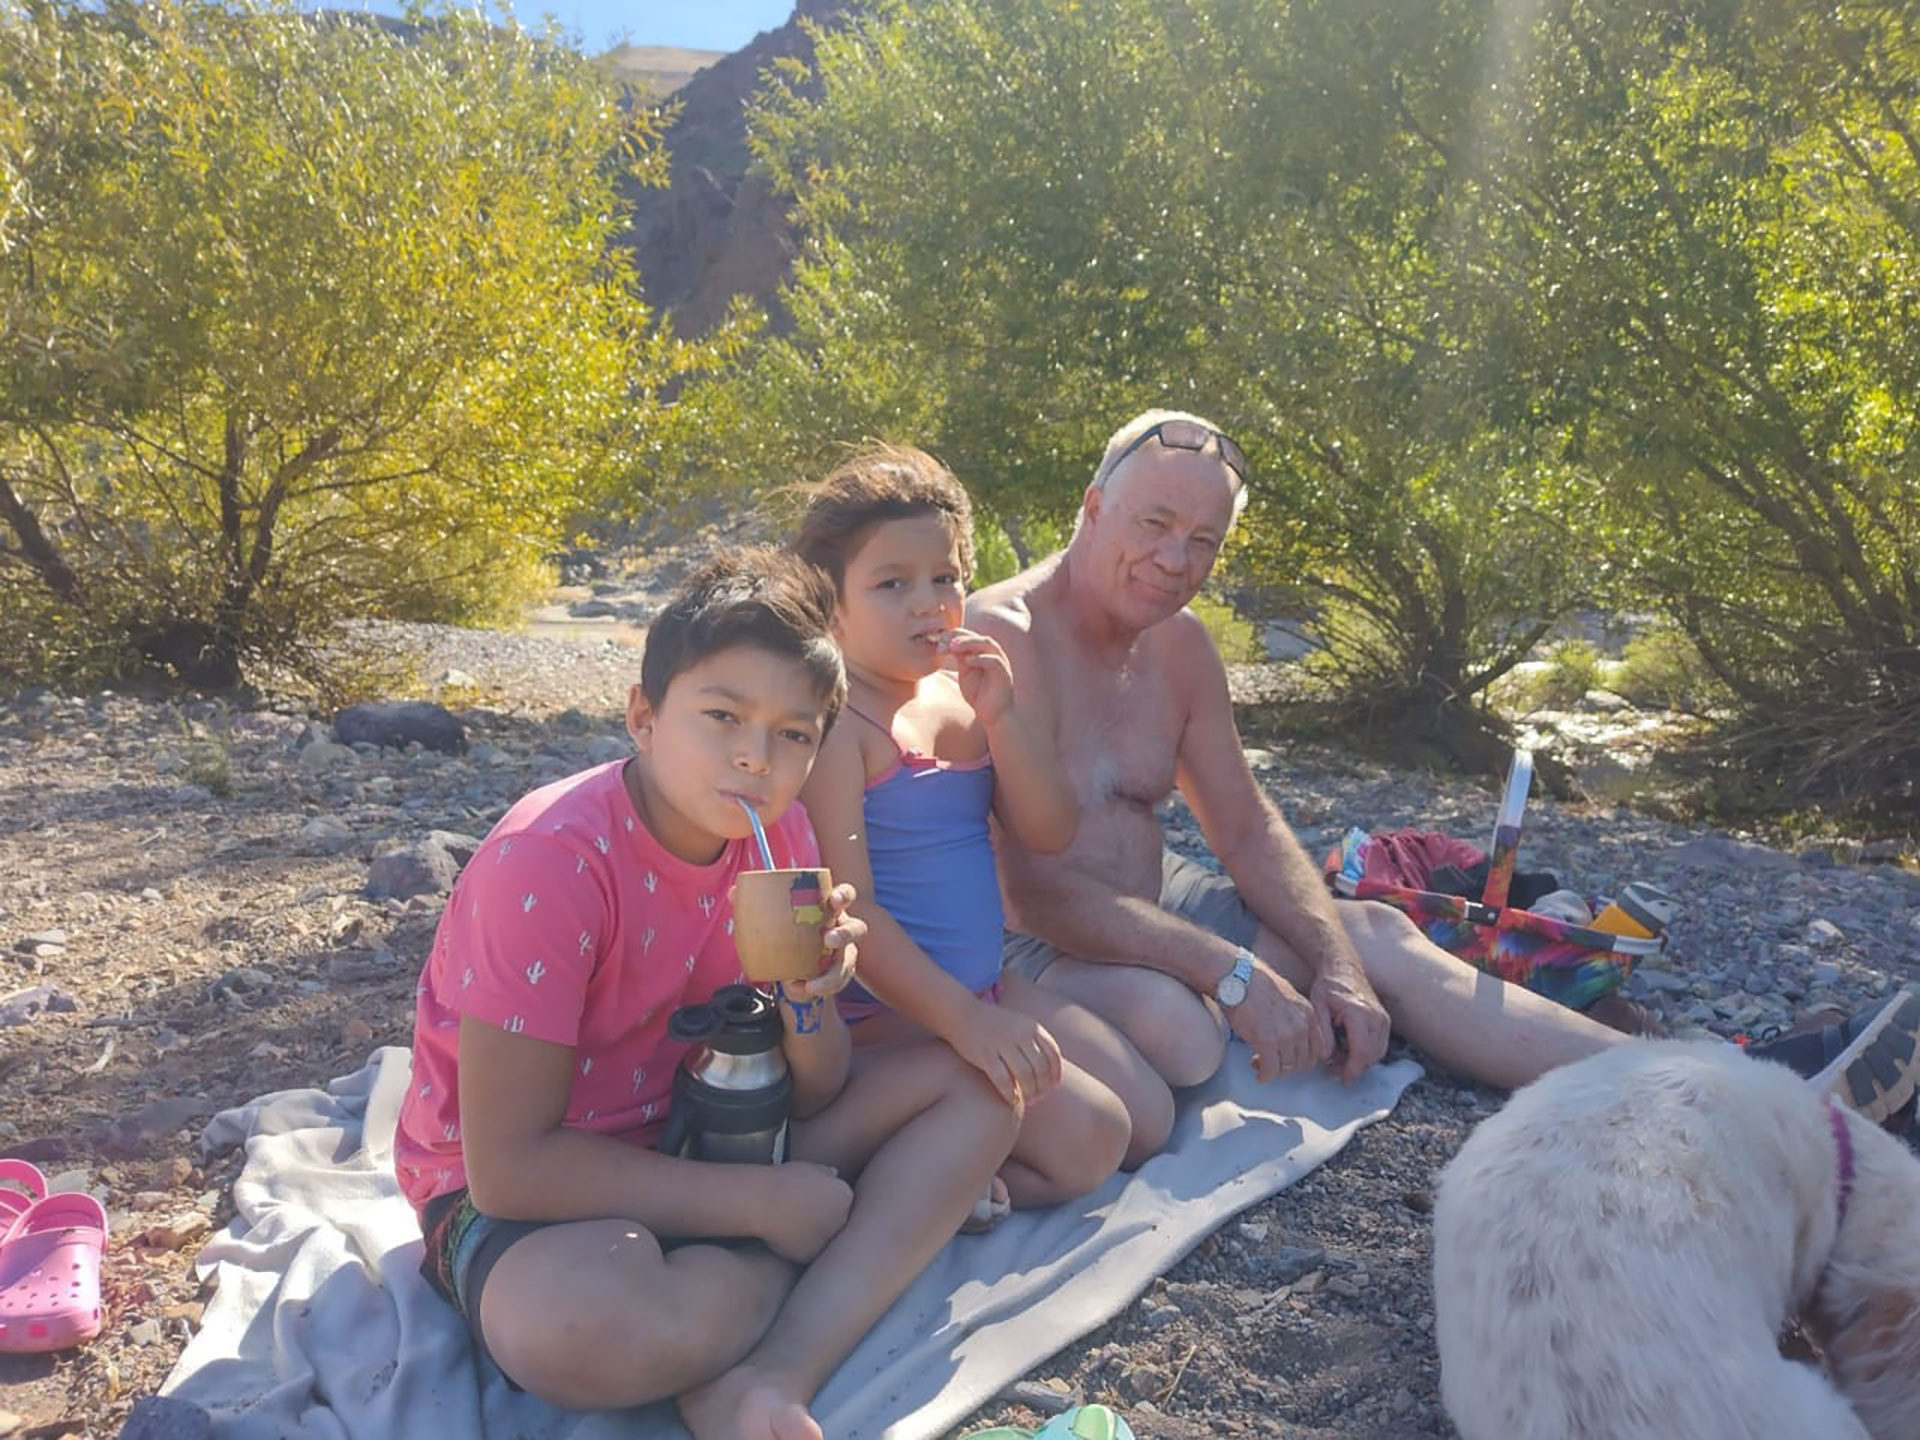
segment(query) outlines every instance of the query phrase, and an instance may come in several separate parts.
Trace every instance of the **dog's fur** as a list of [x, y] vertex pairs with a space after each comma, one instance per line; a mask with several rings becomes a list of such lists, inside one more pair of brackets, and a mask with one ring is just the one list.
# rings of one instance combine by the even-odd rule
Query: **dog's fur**
[[[1444, 1406], [1464, 1440], [1920, 1440], [1920, 1162], [1904, 1145], [1854, 1115], [1845, 1116], [1856, 1162], [1852, 1196], [1838, 1226], [1838, 1147], [1825, 1099], [1790, 1071], [1715, 1043], [1635, 1042], [1545, 1076], [1478, 1128], [1442, 1175], [1434, 1216], [1436, 1317]], [[1780, 1356], [1777, 1337], [1798, 1316], [1826, 1354], [1830, 1374]]]

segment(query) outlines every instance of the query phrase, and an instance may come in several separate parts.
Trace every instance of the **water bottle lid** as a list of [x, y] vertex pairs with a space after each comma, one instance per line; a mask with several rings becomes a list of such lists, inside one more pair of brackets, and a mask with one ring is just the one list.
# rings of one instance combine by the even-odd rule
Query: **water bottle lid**
[[705, 1041], [722, 1027], [722, 1017], [711, 1003], [695, 1003], [676, 1009], [669, 1018], [668, 1037], [677, 1042], [690, 1044]]
[[669, 1038], [682, 1043], [704, 1043], [712, 1050], [730, 1054], [757, 1054], [779, 1046], [783, 1030], [775, 1002], [752, 985], [738, 984], [718, 988], [708, 1002], [679, 1007], [669, 1019]]

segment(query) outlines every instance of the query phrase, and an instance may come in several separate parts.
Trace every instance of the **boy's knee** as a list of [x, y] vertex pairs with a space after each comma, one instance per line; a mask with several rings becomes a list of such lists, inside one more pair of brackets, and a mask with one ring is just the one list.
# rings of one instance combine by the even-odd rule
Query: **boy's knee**
[[694, 1245], [674, 1252], [642, 1278], [615, 1263], [573, 1285], [567, 1306], [534, 1317], [497, 1340], [490, 1325], [487, 1338], [497, 1363], [523, 1388], [551, 1403], [578, 1410], [617, 1409], [666, 1398], [713, 1378], [743, 1358], [773, 1321], [793, 1280], [794, 1269], [774, 1256]]

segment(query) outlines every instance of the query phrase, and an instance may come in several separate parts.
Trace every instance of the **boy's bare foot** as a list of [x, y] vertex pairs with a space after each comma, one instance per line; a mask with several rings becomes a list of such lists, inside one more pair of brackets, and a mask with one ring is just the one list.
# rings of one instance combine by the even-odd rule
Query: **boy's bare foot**
[[694, 1440], [824, 1440], [823, 1432], [806, 1408], [772, 1372], [759, 1371], [742, 1364], [707, 1385], [680, 1395], [675, 1403]]

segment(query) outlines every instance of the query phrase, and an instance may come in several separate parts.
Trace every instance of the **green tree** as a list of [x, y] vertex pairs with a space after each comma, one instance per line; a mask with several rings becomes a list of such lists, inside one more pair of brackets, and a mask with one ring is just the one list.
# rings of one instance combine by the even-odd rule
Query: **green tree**
[[627, 113], [588, 62], [543, 36], [452, 9], [397, 25], [298, 13], [289, 2], [230, 9], [196, 0], [93, 4], [30, 0], [0, 15], [0, 357], [0, 505], [12, 542], [0, 548], [0, 606], [26, 620], [0, 664], [25, 673], [85, 673], [146, 657], [200, 684], [232, 685], [250, 658], [299, 658], [343, 615], [469, 618], [513, 603], [569, 520], [634, 477], [659, 443], [660, 389], [704, 358], [651, 325], [625, 254], [614, 247], [617, 171], [662, 178], [662, 158], [644, 113]]
[[1580, 560], [1593, 495], [1502, 339], [1517, 309], [1508, 258], [1527, 235], [1481, 221], [1464, 138], [1478, 121], [1474, 88], [1495, 6], [1464, 0], [1419, 7], [1369, 0], [1272, 6], [1216, 0], [939, 0], [884, 6], [817, 43], [818, 87], [778, 74], [756, 117], [762, 156], [795, 195], [809, 243], [790, 295], [795, 327], [757, 360], [759, 445], [788, 464], [813, 464], [822, 437], [885, 432], [932, 444], [1002, 522], [1057, 521], [1075, 506], [1108, 430], [1138, 408], [1168, 403], [1212, 414], [1250, 450], [1258, 476], [1237, 573], [1272, 601], [1316, 614], [1344, 676], [1393, 710], [1453, 711], [1512, 665], [1599, 574]]
[[1504, 150], [1490, 174], [1489, 205], [1527, 217], [1540, 241], [1526, 332], [1581, 461], [1603, 474], [1614, 514], [1605, 528], [1618, 566], [1675, 618], [1737, 701], [1748, 753], [1766, 758], [1797, 787], [1912, 799], [1920, 770], [1920, 477], [1914, 457], [1920, 393], [1920, 35], [1907, 7], [1847, 0], [1817, 9], [1786, 3], [1674, 0], [1652, 7], [1601, 0], [1559, 0], [1542, 11], [1529, 67], [1501, 95]]

